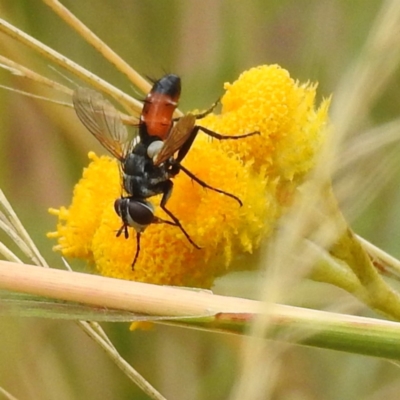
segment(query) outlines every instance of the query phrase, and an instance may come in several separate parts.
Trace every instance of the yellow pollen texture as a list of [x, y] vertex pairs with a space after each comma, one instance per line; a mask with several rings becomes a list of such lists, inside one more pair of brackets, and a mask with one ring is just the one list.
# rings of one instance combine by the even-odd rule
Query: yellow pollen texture
[[[198, 178], [213, 187], [238, 197], [242, 201], [243, 207], [234, 198], [202, 187], [181, 171], [173, 180], [174, 189], [166, 206], [179, 220], [192, 239], [201, 249], [196, 249], [187, 239], [178, 227], [161, 223], [149, 225], [141, 235], [141, 250], [133, 271], [131, 266], [136, 250], [136, 231], [129, 227], [129, 238], [115, 236], [123, 222], [114, 210], [114, 201], [121, 196], [121, 181], [118, 162], [110, 157], [88, 154], [91, 162], [75, 187], [71, 205], [50, 212], [58, 216], [57, 231], [47, 235], [58, 240], [55, 249], [67, 257], [84, 259], [95, 266], [101, 275], [152, 283], [210, 288], [215, 278], [235, 269], [254, 269], [255, 265], [240, 265], [241, 256], [254, 252], [273, 231], [279, 218], [284, 212], [298, 185], [314, 164], [316, 154], [321, 146], [329, 101], [324, 101], [318, 110], [314, 108], [316, 85], [300, 85], [291, 79], [287, 71], [275, 65], [254, 68], [245, 72], [232, 84], [225, 84], [226, 92], [222, 99], [222, 113], [218, 115], [211, 114], [198, 123], [222, 134], [237, 135], [259, 130], [259, 135], [237, 140], [215, 140], [200, 132], [182, 164]], [[156, 196], [149, 199], [156, 207], [156, 216], [166, 220], [170, 218], [159, 207], [161, 196]]]

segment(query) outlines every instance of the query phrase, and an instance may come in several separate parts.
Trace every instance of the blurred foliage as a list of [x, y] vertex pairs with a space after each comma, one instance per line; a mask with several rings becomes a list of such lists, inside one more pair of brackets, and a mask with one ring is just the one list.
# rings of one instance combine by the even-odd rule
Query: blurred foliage
[[[88, 0], [81, 2], [66, 0], [64, 4], [119, 54], [143, 75], [156, 78], [166, 72], [175, 72], [183, 77], [181, 109], [206, 108], [221, 95], [223, 83], [234, 79], [246, 68], [265, 63], [277, 63], [290, 71], [292, 77], [301, 81], [318, 81], [320, 98], [331, 94], [365, 41], [382, 2], [354, 0], [278, 0], [222, 1], [132, 0], [104, 1]], [[45, 238], [45, 232], [53, 230], [55, 219], [47, 214], [47, 209], [69, 203], [73, 186], [87, 162], [88, 150], [104, 151], [80, 124], [72, 110], [0, 90], [0, 145], [1, 155], [0, 184], [38, 246], [52, 265], [60, 265], [59, 256], [51, 252], [52, 242]], [[2, 318], [0, 334], [0, 385], [19, 398], [58, 399], [143, 399], [147, 398], [122, 375], [93, 343], [86, 338], [72, 323]], [[240, 369], [240, 338], [162, 327], [150, 332], [129, 332], [126, 324], [108, 325], [107, 330], [124, 356], [169, 399], [227, 399]], [[398, 370], [392, 365], [378, 360], [321, 350], [291, 347], [283, 357], [274, 399], [325, 399], [398, 398]], [[144, 98], [123, 77], [39, 0], [0, 0], [0, 16], [134, 96]], [[359, 233], [395, 255], [400, 256], [399, 198], [398, 171], [394, 171], [390, 184], [377, 190], [369, 206], [358, 211], [354, 226]], [[306, 283], [293, 291], [287, 302], [322, 308], [343, 298], [344, 294], [334, 288]], [[65, 83], [64, 71], [53, 70], [35, 54], [2, 35], [0, 43], [0, 53]], [[365, 122], [366, 128], [399, 116], [399, 72]], [[222, 280], [216, 287], [216, 291], [250, 297], [255, 291], [257, 276], [240, 274]], [[1, 70], [0, 83], [55, 98], [63, 97]], [[385, 161], [385, 151], [379, 151], [358, 167], [360, 177], [369, 176], [367, 168]], [[352, 299], [344, 297], [349, 305], [358, 306]], [[360, 195], [355, 184], [353, 197]]]

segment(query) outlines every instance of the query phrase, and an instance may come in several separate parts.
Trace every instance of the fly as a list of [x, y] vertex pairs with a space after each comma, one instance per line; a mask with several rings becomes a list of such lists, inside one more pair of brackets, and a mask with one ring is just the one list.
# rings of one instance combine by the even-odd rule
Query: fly
[[[73, 103], [77, 116], [98, 141], [121, 163], [122, 185], [128, 196], [122, 196], [114, 202], [114, 207], [123, 224], [117, 232], [117, 237], [124, 233], [125, 239], [129, 237], [128, 227], [132, 227], [136, 232], [136, 251], [132, 264], [133, 270], [140, 252], [140, 237], [148, 225], [155, 223], [164, 223], [178, 227], [187, 239], [195, 248], [200, 249], [184, 228], [178, 219], [166, 206], [173, 190], [172, 179], [181, 171], [203, 187], [230, 197], [242, 205], [241, 200], [235, 195], [209, 185], [197, 177], [181, 164], [188, 153], [199, 131], [219, 140], [228, 139], [239, 139], [255, 135], [260, 132], [253, 132], [237, 136], [225, 136], [196, 124], [196, 120], [204, 117], [215, 109], [216, 103], [204, 113], [198, 114], [189, 113], [179, 118], [172, 118], [177, 106], [181, 91], [181, 80], [177, 75], [169, 74], [159, 80], [155, 81], [151, 90], [145, 99], [136, 134], [132, 139], [128, 139], [128, 133], [119, 113], [112, 104], [99, 93], [89, 88], [79, 87], [73, 93]], [[146, 199], [159, 194], [163, 195], [159, 205], [171, 220], [165, 220], [155, 216], [154, 206]]]

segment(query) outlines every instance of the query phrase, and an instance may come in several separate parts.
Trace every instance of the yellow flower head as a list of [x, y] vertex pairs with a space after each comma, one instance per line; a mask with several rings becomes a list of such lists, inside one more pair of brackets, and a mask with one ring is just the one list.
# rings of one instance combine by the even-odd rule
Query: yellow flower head
[[[194, 248], [178, 227], [165, 224], [150, 224], [141, 237], [141, 250], [133, 272], [131, 266], [136, 250], [136, 233], [130, 228], [130, 238], [115, 237], [123, 222], [114, 211], [114, 201], [121, 196], [121, 180], [117, 161], [107, 156], [98, 157], [93, 153], [88, 154], [91, 161], [75, 188], [71, 207], [52, 211], [59, 219], [57, 231], [48, 235], [58, 239], [57, 250], [67, 257], [83, 258], [96, 265], [97, 270], [103, 275], [152, 283], [204, 287], [210, 287], [215, 278], [228, 272], [241, 254], [250, 253], [259, 247], [261, 240], [271, 233], [297, 185], [312, 166], [322, 139], [321, 132], [326, 119], [328, 102], [324, 102], [318, 111], [314, 111], [315, 86], [299, 85], [291, 79], [286, 71], [277, 66], [265, 66], [246, 71], [233, 85], [226, 84], [227, 91], [222, 100], [223, 108], [221, 115], [208, 115], [200, 124], [221, 134], [237, 135], [258, 130], [260, 135], [238, 140], [211, 140], [200, 132], [182, 164], [196, 176], [211, 186], [235, 195], [244, 203], [242, 207], [232, 198], [202, 187], [181, 172], [174, 179], [174, 190], [166, 206], [179, 220], [192, 239], [201, 249]], [[170, 219], [159, 207], [155, 214], [163, 219]], [[157, 207], [160, 202], [160, 195], [149, 199]], [[252, 266], [244, 265], [239, 267], [246, 270]]]
[[202, 120], [202, 124], [207, 127], [223, 134], [235, 135], [258, 130], [262, 134], [249, 140], [224, 141], [219, 144], [224, 150], [237, 154], [244, 162], [252, 160], [254, 169], [264, 168], [268, 176], [285, 180], [292, 180], [304, 176], [314, 164], [315, 160], [314, 156], [320, 147], [323, 139], [323, 127], [326, 122], [329, 100], [324, 101], [317, 111], [314, 107], [316, 92], [316, 85], [304, 84], [300, 85], [291, 78], [288, 72], [277, 65], [255, 67], [245, 72], [232, 84], [228, 83], [224, 85], [226, 92], [221, 101], [223, 107], [221, 115], [211, 114]]

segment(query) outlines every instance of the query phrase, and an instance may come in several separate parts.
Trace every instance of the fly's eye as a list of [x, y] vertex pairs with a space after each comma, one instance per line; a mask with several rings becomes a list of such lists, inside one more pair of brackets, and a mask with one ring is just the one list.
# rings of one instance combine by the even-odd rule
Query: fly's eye
[[134, 222], [142, 226], [146, 226], [152, 223], [154, 219], [154, 209], [151, 203], [142, 201], [130, 201], [128, 207], [129, 215]]
[[159, 140], [155, 140], [157, 141], [153, 141], [148, 147], [147, 150], [147, 154], [150, 159], [154, 159], [154, 157], [158, 155], [164, 144], [164, 142]]

